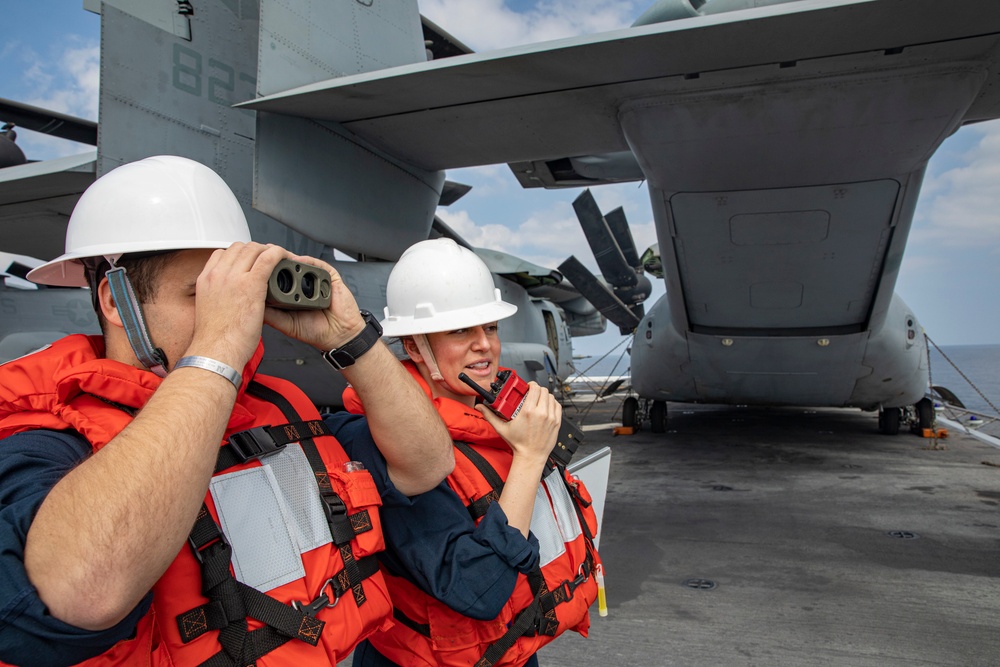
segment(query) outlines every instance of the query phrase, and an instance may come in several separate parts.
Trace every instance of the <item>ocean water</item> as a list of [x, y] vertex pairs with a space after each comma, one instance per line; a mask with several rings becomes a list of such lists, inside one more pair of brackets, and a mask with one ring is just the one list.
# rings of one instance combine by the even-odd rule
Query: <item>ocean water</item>
[[[940, 351], [932, 345], [930, 356], [931, 381], [933, 385], [942, 386], [950, 390], [970, 409], [993, 415], [998, 414], [989, 403], [1000, 408], [1000, 345], [981, 345], [941, 346]], [[596, 356], [574, 360], [574, 366], [589, 377], [606, 377], [617, 378], [629, 374], [629, 357], [623, 346], [602, 358]], [[984, 395], [985, 399], [980, 396], [979, 391]]]
[[941, 346], [940, 351], [931, 345], [930, 361], [931, 383], [951, 390], [969, 409], [983, 412], [990, 415], [999, 414], [988, 403], [1000, 408], [1000, 345], [967, 345], [963, 346]]

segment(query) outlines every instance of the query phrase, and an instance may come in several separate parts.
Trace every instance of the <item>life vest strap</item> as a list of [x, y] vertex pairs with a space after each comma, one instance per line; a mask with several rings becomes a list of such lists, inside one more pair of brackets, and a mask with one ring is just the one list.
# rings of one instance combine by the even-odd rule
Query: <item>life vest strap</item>
[[454, 445], [477, 469], [491, 487], [491, 491], [470, 503], [467, 508], [473, 521], [477, 521], [485, 515], [490, 505], [500, 499], [504, 486], [504, 481], [488, 461], [467, 443], [455, 440]]
[[505, 634], [488, 647], [481, 659], [476, 663], [475, 667], [492, 667], [512, 648], [519, 638], [526, 635], [539, 634], [554, 635], [558, 627], [558, 620], [553, 627], [554, 609], [558, 605], [572, 600], [575, 589], [589, 579], [593, 566], [592, 556], [588, 549], [588, 555], [581, 567], [581, 573], [572, 581], [566, 580], [553, 590], [537, 595], [531, 604], [519, 612]]
[[233, 550], [204, 505], [188, 540], [201, 566], [202, 592], [209, 602], [178, 616], [177, 621], [182, 641], [187, 643], [212, 630], [220, 630], [219, 641], [225, 651], [235, 658], [244, 659], [247, 630], [246, 618], [254, 618], [273, 628], [286, 640], [295, 638], [315, 646], [325, 623], [300, 612], [259, 591], [236, 580], [229, 569]]
[[429, 624], [423, 624], [419, 623], [408, 616], [394, 605], [393, 612], [394, 619], [412, 630], [425, 637], [430, 638], [431, 634]]
[[309, 420], [274, 426], [260, 426], [231, 434], [225, 447], [220, 448], [214, 472], [216, 474], [247, 461], [264, 457], [282, 450], [289, 444], [307, 438], [324, 435], [333, 435], [324, 420]]

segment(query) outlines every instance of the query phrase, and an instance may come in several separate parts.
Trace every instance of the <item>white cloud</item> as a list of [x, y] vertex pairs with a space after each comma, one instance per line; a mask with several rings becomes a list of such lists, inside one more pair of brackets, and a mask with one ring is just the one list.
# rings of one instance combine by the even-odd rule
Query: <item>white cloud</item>
[[917, 243], [930, 243], [957, 248], [977, 248], [991, 252], [1000, 252], [1000, 190], [995, 186], [1000, 180], [1000, 122], [994, 121], [962, 129], [961, 132], [973, 134], [979, 138], [970, 149], [958, 157], [956, 165], [931, 175], [922, 190], [922, 199], [916, 214], [912, 240]]
[[529, 10], [521, 12], [515, 11], [502, 0], [421, 0], [420, 7], [422, 13], [473, 49], [481, 51], [613, 30], [629, 26], [640, 11], [639, 3], [626, 0], [542, 0]]
[[[16, 53], [22, 69], [18, 90], [7, 94], [22, 102], [48, 110], [92, 120], [98, 118], [99, 86], [99, 46], [95, 43], [89, 43], [70, 35], [56, 43], [45, 57], [30, 48], [12, 50], [5, 47], [4, 54]], [[91, 147], [23, 129], [18, 129], [18, 143], [30, 159], [46, 159], [84, 152]]]
[[472, 186], [476, 197], [489, 196], [510, 193], [515, 180], [506, 164], [450, 170], [447, 174], [447, 179]]

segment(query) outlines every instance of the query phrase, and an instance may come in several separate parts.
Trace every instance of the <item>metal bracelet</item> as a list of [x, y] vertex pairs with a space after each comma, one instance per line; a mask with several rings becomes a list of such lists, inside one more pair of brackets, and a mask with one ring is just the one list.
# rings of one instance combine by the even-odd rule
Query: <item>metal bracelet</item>
[[191, 367], [200, 368], [218, 374], [231, 382], [239, 392], [242, 382], [241, 374], [225, 363], [203, 356], [185, 356], [177, 362], [174, 368]]

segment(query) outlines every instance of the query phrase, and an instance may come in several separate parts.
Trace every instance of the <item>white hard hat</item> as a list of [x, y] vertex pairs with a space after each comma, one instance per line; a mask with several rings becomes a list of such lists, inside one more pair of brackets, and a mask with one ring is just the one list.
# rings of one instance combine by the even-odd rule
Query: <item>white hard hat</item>
[[95, 181], [83, 194], [74, 209], [67, 226], [65, 254], [29, 272], [28, 278], [36, 283], [61, 286], [87, 286], [85, 275], [80, 259], [94, 257], [110, 257], [115, 259], [122, 254], [202, 248], [225, 248], [237, 241], [250, 242], [250, 233], [242, 207], [225, 181], [211, 169], [196, 161], [176, 156], [154, 156], [118, 167]]
[[381, 323], [385, 336], [405, 336], [454, 330], [493, 322], [513, 315], [517, 310], [517, 306], [503, 301], [486, 264], [474, 253], [449, 239], [441, 238], [416, 243], [405, 251], [391, 272], [387, 282], [385, 318]]

